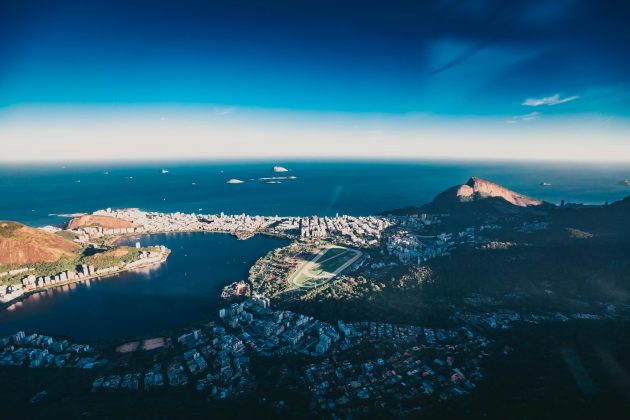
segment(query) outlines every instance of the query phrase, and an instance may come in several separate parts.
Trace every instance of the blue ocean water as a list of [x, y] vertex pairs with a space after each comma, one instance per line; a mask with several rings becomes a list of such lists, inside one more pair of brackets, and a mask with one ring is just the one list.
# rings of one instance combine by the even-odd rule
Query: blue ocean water
[[156, 267], [139, 270], [65, 287], [54, 288], [31, 296], [0, 313], [0, 336], [13, 333], [19, 330], [67, 336], [82, 340], [117, 339], [155, 334], [174, 328], [184, 327], [205, 319], [215, 318], [220, 308], [227, 304], [221, 300], [220, 295], [223, 286], [232, 282], [247, 279], [249, 269], [254, 262], [270, 250], [289, 244], [286, 240], [258, 235], [245, 241], [240, 241], [231, 235], [215, 233], [174, 233], [135, 237], [125, 241], [131, 246], [138, 239], [143, 246], [163, 244], [173, 251], [166, 262]]
[[[0, 165], [0, 219], [15, 220], [37, 226], [62, 223], [65, 219], [50, 214], [88, 212], [104, 208], [136, 207], [147, 210], [216, 213], [220, 212], [271, 215], [332, 215], [336, 213], [358, 215], [373, 214], [394, 208], [427, 203], [438, 193], [453, 185], [463, 183], [471, 176], [486, 178], [519, 192], [552, 202], [602, 203], [620, 199], [630, 194], [630, 188], [619, 184], [619, 180], [630, 179], [630, 165], [602, 165], [523, 163], [437, 162], [281, 162], [297, 179], [276, 184], [265, 184], [254, 179], [276, 175], [271, 170], [275, 162], [189, 162], [108, 164]], [[247, 181], [242, 184], [225, 184], [230, 177]], [[170, 173], [160, 174], [161, 168], [167, 168]], [[553, 184], [547, 187], [540, 186], [543, 181]]]
[[[138, 207], [145, 210], [217, 213], [221, 212], [272, 215], [328, 215], [341, 214], [366, 215], [428, 202], [438, 193], [473, 176], [483, 177], [519, 192], [552, 202], [600, 203], [621, 199], [630, 193], [630, 188], [619, 184], [620, 180], [630, 178], [630, 166], [414, 162], [281, 162], [297, 179], [275, 184], [261, 183], [257, 178], [274, 176], [272, 169], [275, 162], [238, 163], [203, 162], [199, 163], [165, 163], [70, 165], [20, 165], [0, 166], [0, 220], [15, 220], [35, 226], [64, 223], [67, 219], [54, 214], [95, 211], [104, 208]], [[143, 236], [142, 245], [164, 244], [173, 251], [166, 263], [154, 269], [127, 273], [34, 295], [0, 313], [0, 335], [20, 330], [71, 336], [83, 340], [116, 339], [154, 334], [214, 317], [221, 304], [219, 294], [225, 284], [246, 278], [248, 270], [255, 260], [272, 249], [284, 245], [286, 241], [258, 235], [246, 241], [238, 241], [229, 235], [193, 233]], [[230, 177], [247, 181], [242, 184], [225, 184]], [[546, 187], [539, 185], [543, 181], [553, 184]], [[162, 168], [170, 170], [165, 174], [159, 173]]]

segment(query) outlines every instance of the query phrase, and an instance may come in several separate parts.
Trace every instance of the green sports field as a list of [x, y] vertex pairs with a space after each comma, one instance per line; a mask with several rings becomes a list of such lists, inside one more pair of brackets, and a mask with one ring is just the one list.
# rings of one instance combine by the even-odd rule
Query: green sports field
[[335, 246], [331, 246], [320, 250], [312, 259], [301, 264], [293, 275], [289, 277], [289, 283], [295, 286], [303, 288], [311, 288], [322, 284], [339, 274], [359, 259], [362, 253], [357, 250]]

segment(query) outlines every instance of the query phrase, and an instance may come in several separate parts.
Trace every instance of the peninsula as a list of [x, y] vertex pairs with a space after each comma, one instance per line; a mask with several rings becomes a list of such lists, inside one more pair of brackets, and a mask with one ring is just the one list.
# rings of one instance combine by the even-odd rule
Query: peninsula
[[130, 222], [105, 216], [86, 215], [72, 219], [68, 225], [68, 230], [59, 231], [55, 233], [26, 226], [16, 222], [0, 221], [0, 306], [4, 308], [25, 297], [49, 288], [116, 274], [124, 271], [141, 268], [160, 263], [166, 260], [171, 251], [162, 246], [145, 248], [135, 248], [115, 246], [106, 246], [90, 242], [90, 234], [97, 232], [108, 232], [117, 233], [134, 231], [133, 227], [121, 227], [103, 229], [102, 225], [113, 226], [131, 226]]

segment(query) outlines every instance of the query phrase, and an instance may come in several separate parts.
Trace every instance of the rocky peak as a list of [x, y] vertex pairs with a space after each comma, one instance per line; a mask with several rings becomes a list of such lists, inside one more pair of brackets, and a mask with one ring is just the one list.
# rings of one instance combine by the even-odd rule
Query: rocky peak
[[478, 201], [489, 198], [502, 199], [515, 206], [522, 207], [538, 206], [543, 204], [543, 201], [526, 196], [512, 191], [498, 184], [476, 177], [472, 177], [464, 184], [458, 185], [448, 189], [437, 196], [433, 203], [445, 204]]
[[542, 200], [535, 199], [512, 191], [495, 183], [476, 177], [471, 177], [463, 187], [468, 187], [465, 191], [465, 193], [470, 194], [474, 197], [473, 199], [492, 197], [500, 197], [512, 204], [520, 207], [537, 206], [543, 204]]

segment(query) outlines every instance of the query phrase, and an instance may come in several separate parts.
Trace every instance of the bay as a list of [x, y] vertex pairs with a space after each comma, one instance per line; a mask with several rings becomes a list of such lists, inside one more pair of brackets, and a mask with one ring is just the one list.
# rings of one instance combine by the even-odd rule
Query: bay
[[257, 259], [273, 249], [288, 244], [286, 240], [259, 235], [243, 241], [226, 234], [197, 232], [148, 235], [127, 238], [123, 243], [131, 245], [139, 240], [143, 246], [154, 245], [164, 245], [173, 251], [167, 261], [158, 266], [128, 272], [83, 283], [76, 283], [71, 286], [54, 288], [31, 296], [0, 312], [0, 335], [10, 334], [20, 330], [66, 336], [79, 340], [106, 340], [149, 335], [189, 325], [201, 320], [215, 318], [220, 308], [228, 304], [220, 298], [221, 287], [232, 282], [247, 279], [249, 269]]

